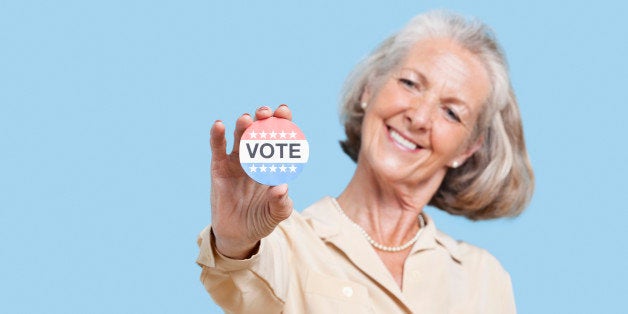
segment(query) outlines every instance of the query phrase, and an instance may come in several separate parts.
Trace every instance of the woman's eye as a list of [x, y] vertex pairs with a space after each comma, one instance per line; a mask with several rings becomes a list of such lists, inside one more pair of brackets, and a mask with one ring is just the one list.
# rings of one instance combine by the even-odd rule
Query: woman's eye
[[418, 88], [418, 85], [413, 81], [409, 79], [403, 78], [401, 78], [399, 79], [400, 83], [409, 88]]
[[452, 109], [448, 107], [444, 110], [446, 110], [446, 115], [447, 113], [448, 117], [457, 122], [461, 122], [461, 121], [457, 113]]

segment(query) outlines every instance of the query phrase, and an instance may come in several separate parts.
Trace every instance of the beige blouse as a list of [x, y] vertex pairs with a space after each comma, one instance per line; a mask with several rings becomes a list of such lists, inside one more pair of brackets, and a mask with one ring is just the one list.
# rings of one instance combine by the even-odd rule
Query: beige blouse
[[229, 313], [459, 313], [516, 313], [510, 277], [497, 260], [486, 251], [463, 242], [458, 242], [436, 229], [433, 221], [426, 215], [426, 226], [405, 262], [402, 288], [401, 290], [375, 251], [350, 221], [337, 212], [330, 197], [326, 197], [300, 213], [295, 211], [267, 237], [262, 239], [258, 251], [250, 259], [234, 260], [221, 255], [215, 249], [213, 236], [209, 226], [201, 232], [198, 241], [200, 252], [197, 262], [202, 268], [201, 281], [216, 303]]

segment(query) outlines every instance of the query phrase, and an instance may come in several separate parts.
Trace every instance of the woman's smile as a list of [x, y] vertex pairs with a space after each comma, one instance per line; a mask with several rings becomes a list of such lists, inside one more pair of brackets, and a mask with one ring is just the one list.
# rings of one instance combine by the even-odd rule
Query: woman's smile
[[387, 125], [387, 131], [389, 140], [391, 140], [398, 147], [403, 150], [412, 152], [416, 152], [420, 151], [423, 147], [409, 139], [393, 128]]

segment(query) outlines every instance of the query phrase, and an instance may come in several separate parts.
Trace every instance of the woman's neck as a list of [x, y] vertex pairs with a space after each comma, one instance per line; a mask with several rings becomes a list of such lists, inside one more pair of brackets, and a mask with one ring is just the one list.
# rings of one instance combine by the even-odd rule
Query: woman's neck
[[354, 176], [344, 191], [338, 198], [338, 202], [347, 216], [362, 227], [376, 241], [387, 246], [396, 246], [406, 242], [414, 236], [418, 230], [418, 215], [422, 212], [425, 205], [427, 205], [441, 182], [427, 182], [423, 184], [408, 184], [401, 182], [391, 182], [385, 178], [377, 178], [373, 171], [369, 171], [370, 168], [358, 166]]

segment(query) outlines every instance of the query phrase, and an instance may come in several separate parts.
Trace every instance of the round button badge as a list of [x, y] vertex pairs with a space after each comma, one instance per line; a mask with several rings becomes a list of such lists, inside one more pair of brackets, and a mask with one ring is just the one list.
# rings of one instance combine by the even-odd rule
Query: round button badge
[[246, 129], [242, 136], [239, 147], [239, 157], [243, 170], [253, 179], [262, 184], [273, 186], [289, 182], [300, 174], [309, 158], [309, 145], [302, 131], [293, 123], [286, 119], [271, 117], [266, 119], [256, 121]]

